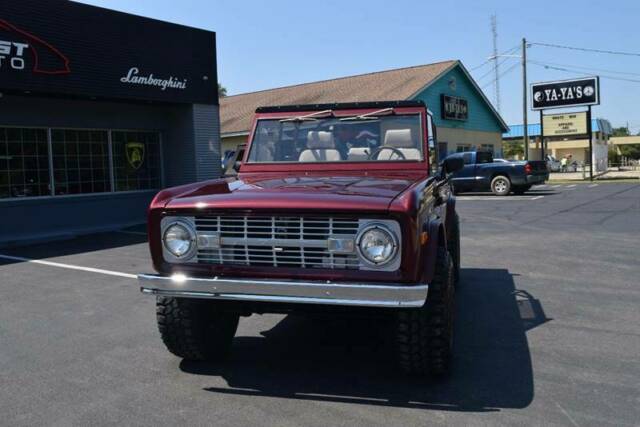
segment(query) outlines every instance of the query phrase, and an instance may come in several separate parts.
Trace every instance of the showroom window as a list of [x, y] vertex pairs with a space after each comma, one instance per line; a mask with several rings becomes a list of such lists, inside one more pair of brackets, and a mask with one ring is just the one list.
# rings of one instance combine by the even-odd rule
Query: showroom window
[[161, 187], [160, 147], [159, 134], [151, 132], [112, 131], [112, 138], [115, 191], [127, 191], [153, 189]]
[[52, 142], [55, 195], [99, 193], [110, 191], [109, 159], [108, 144], [108, 133], [104, 131], [72, 130], [52, 129]]
[[162, 184], [160, 133], [155, 132], [146, 132], [113, 130], [59, 129], [0, 127], [0, 200], [16, 198], [102, 193], [116, 191], [130, 191], [160, 189]]
[[463, 152], [467, 152], [472, 151], [472, 148], [470, 144], [457, 144], [456, 151], [456, 152], [460, 153]]
[[47, 133], [45, 129], [0, 128], [0, 199], [41, 196], [50, 194], [50, 182], [48, 152]]

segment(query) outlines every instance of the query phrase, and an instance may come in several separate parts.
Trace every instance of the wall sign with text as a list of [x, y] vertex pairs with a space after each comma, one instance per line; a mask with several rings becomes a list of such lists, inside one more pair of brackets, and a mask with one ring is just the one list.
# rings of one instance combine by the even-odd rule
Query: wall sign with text
[[216, 38], [213, 32], [169, 23], [69, 1], [57, 0], [22, 0], [3, 2], [0, 11], [0, 92], [62, 95], [74, 97], [181, 103], [217, 104]]
[[573, 113], [549, 115], [543, 115], [542, 118], [543, 133], [545, 137], [585, 135], [587, 134], [587, 112], [576, 112], [578, 113]]
[[580, 79], [535, 83], [531, 85], [532, 110], [536, 110], [566, 107], [596, 105], [600, 103], [599, 90], [599, 77], [589, 77]]
[[458, 97], [450, 96], [442, 94], [441, 97], [441, 113], [442, 119], [451, 120], [459, 120], [464, 121], [468, 119], [468, 103], [466, 99]]

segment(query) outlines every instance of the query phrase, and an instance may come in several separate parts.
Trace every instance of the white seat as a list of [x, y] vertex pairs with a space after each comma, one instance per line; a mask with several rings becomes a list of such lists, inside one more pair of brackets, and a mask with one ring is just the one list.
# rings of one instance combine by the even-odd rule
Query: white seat
[[318, 131], [310, 131], [307, 136], [307, 149], [301, 152], [299, 159], [300, 162], [324, 162], [341, 161], [341, 154], [335, 148], [335, 144], [332, 132]]
[[[416, 146], [416, 142], [414, 141], [411, 129], [392, 129], [385, 132], [384, 142], [383, 147], [391, 147], [396, 149], [403, 154], [406, 160], [421, 160], [421, 151]], [[395, 150], [382, 150], [377, 157], [378, 160], [398, 160], [399, 158], [398, 154], [393, 152]]]
[[369, 148], [363, 147], [353, 147], [349, 149], [348, 156], [348, 160], [351, 161], [365, 161], [369, 159], [369, 155], [371, 151]]

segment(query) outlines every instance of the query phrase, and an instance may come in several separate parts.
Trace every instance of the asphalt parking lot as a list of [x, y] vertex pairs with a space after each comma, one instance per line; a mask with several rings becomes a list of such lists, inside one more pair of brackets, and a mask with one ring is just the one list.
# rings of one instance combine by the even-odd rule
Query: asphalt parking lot
[[395, 373], [382, 337], [369, 321], [300, 318], [269, 315], [242, 319], [234, 343], [232, 360], [224, 365], [186, 363], [166, 352], [156, 331], [154, 299], [140, 294], [133, 274], [151, 271], [143, 228], [82, 237], [72, 240], [0, 251], [0, 412], [2, 425], [162, 425], [166, 424], [316, 426], [503, 425], [640, 426], [640, 184], [550, 184], [523, 196], [500, 198], [489, 195], [467, 194], [459, 196], [458, 207], [462, 222], [463, 275], [458, 293], [454, 374], [442, 382], [413, 381]]

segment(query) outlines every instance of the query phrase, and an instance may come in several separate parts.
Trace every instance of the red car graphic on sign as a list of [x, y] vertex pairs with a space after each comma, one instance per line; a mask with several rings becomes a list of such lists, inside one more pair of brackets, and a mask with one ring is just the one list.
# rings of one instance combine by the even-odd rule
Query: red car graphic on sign
[[54, 75], [57, 74], [70, 74], [69, 59], [56, 48], [49, 43], [32, 34], [29, 33], [17, 27], [3, 19], [0, 19], [0, 31], [3, 30], [18, 35], [29, 44], [29, 49], [32, 53], [33, 57], [33, 65], [32, 72], [37, 73]]

